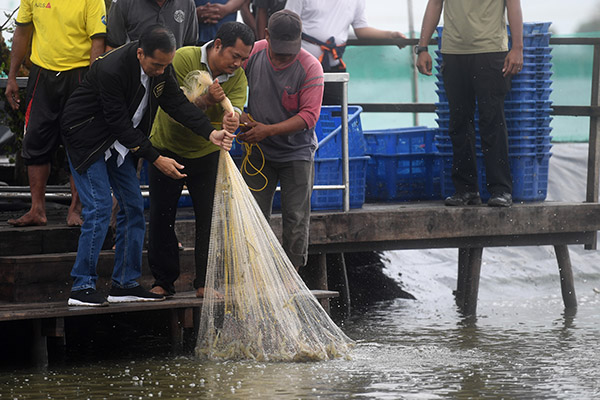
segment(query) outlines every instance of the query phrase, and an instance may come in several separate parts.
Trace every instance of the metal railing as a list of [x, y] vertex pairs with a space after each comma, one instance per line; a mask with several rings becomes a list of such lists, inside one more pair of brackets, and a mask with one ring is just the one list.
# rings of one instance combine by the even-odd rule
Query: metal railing
[[[593, 56], [591, 98], [589, 106], [551, 105], [551, 115], [560, 116], [590, 117], [588, 161], [586, 192], [586, 202], [599, 202], [600, 150], [600, 141], [598, 137], [600, 129], [600, 38], [550, 38], [550, 45], [586, 45], [593, 46]], [[343, 181], [341, 185], [315, 185], [314, 189], [321, 190], [342, 189], [344, 193], [343, 207], [345, 211], [349, 211], [349, 183], [348, 132], [348, 91], [349, 73], [329, 73], [324, 76], [326, 82], [342, 82], [344, 87], [343, 94], [342, 115], [342, 170]], [[366, 112], [434, 113], [436, 108], [434, 103], [356, 103]], [[354, 39], [348, 41], [348, 46], [396, 46], [400, 48], [413, 46], [418, 43], [418, 39]], [[0, 195], [13, 197], [28, 196], [28, 191], [20, 192], [15, 188], [0, 187]], [[19, 87], [25, 87], [27, 83], [27, 78], [18, 78]], [[0, 88], [4, 88], [6, 84], [6, 78], [0, 78]], [[61, 194], [48, 191], [48, 197], [53, 197]], [[437, 44], [434, 38], [429, 44]]]

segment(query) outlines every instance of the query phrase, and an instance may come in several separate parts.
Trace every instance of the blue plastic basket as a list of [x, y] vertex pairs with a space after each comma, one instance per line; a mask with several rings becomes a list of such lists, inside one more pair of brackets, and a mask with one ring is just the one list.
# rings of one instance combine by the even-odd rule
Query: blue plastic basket
[[[513, 183], [513, 200], [526, 202], [531, 201], [542, 201], [547, 197], [547, 192], [549, 161], [552, 153], [548, 152], [546, 153], [537, 153], [509, 155], [509, 159]], [[442, 197], [451, 196], [454, 192], [454, 188], [451, 177], [452, 165], [452, 153], [440, 153], [439, 155], [441, 162], [442, 175], [441, 180], [441, 189]], [[485, 186], [485, 168], [482, 155], [477, 157], [478, 173], [478, 183], [481, 195], [484, 200], [489, 199], [490, 195]]]
[[383, 201], [406, 201], [436, 199], [440, 199], [440, 160], [436, 153], [414, 153], [412, 154], [382, 155], [372, 155], [368, 163], [366, 185], [366, 201], [376, 202]]
[[[366, 156], [352, 157], [349, 159], [350, 199], [350, 208], [361, 208], [365, 201], [365, 195], [367, 163], [370, 157]], [[314, 163], [315, 167], [315, 174], [314, 185], [342, 185], [342, 161], [338, 158], [331, 158], [329, 159], [315, 159]], [[326, 190], [313, 190], [311, 198], [311, 210], [341, 210], [343, 207], [343, 190], [334, 190], [328, 189]], [[275, 193], [273, 201], [273, 210], [281, 210], [281, 196], [279, 191]]]
[[437, 129], [420, 126], [416, 127], [363, 131], [367, 146], [366, 153], [368, 155], [380, 154], [391, 155], [417, 153], [430, 153], [436, 151], [432, 140], [437, 133]]
[[[315, 155], [316, 159], [341, 157], [342, 149], [341, 106], [322, 106], [320, 116], [315, 127], [315, 132], [319, 142], [319, 146]], [[363, 156], [365, 153], [365, 144], [360, 117], [363, 108], [359, 106], [348, 106], [348, 145], [350, 157]]]

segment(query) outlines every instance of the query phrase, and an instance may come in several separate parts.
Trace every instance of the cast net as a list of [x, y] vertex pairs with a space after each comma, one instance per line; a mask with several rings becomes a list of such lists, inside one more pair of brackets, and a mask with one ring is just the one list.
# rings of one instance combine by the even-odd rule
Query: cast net
[[214, 201], [206, 282], [196, 355], [213, 359], [254, 359], [262, 361], [298, 361], [321, 360], [348, 356], [353, 343], [331, 319], [297, 273], [263, 215], [229, 153], [221, 150]]
[[[196, 352], [198, 356], [213, 359], [253, 359], [263, 361], [298, 361], [321, 360], [348, 356], [353, 343], [331, 319], [297, 273], [254, 199], [243, 178], [228, 152], [221, 150], [219, 162], [213, 209], [204, 303], [202, 309]], [[186, 77], [182, 88], [192, 103], [212, 82], [210, 75], [199, 71], [192, 71]], [[227, 100], [220, 103], [226, 111], [232, 112], [231, 103]]]

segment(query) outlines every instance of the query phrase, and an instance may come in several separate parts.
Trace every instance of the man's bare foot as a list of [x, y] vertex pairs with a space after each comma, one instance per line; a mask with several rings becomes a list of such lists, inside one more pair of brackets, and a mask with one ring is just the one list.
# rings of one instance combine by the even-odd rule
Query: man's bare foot
[[25, 214], [17, 219], [8, 219], [7, 223], [16, 227], [35, 226], [45, 226], [47, 223], [47, 219], [45, 214], [36, 214], [30, 211]]
[[224, 299], [223, 295], [219, 292], [212, 289], [201, 287], [197, 289], [196, 293], [196, 297], [198, 298], [202, 298], [210, 296], [212, 296], [216, 299]]
[[81, 218], [81, 214], [77, 212], [69, 210], [67, 217], [67, 225], [70, 227], [80, 227], [83, 223], [83, 219]]
[[151, 289], [150, 288], [150, 292], [167, 297], [169, 297], [172, 295], [160, 286], [156, 286]]

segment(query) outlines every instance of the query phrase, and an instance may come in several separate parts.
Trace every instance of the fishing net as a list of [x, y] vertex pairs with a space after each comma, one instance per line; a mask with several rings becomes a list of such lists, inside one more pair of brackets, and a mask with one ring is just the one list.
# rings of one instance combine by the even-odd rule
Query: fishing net
[[205, 292], [196, 351], [198, 356], [214, 359], [253, 359], [263, 361], [298, 361], [321, 360], [348, 356], [353, 343], [331, 319], [304, 283], [289, 260], [228, 152], [221, 150], [215, 192]]
[[[205, 289], [196, 352], [198, 356], [214, 359], [253, 359], [263, 361], [297, 361], [320, 360], [348, 356], [353, 343], [330, 318], [297, 273], [270, 227], [228, 152], [221, 150], [216, 183]], [[194, 102], [213, 83], [210, 74], [205, 71], [192, 71], [185, 76], [182, 88], [190, 101]], [[220, 104], [226, 112], [233, 112], [233, 107], [226, 97]]]

